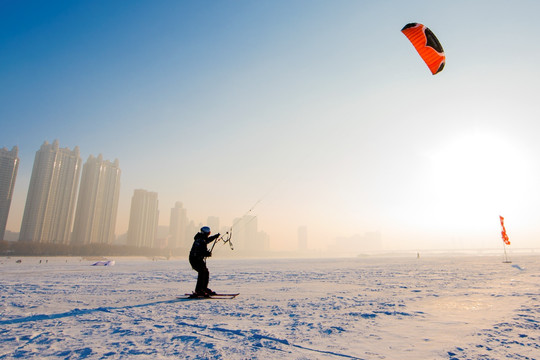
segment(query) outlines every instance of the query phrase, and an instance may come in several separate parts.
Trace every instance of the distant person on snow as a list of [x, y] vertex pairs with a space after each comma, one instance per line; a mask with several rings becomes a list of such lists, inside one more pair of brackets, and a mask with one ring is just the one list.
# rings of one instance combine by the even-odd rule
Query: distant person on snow
[[198, 296], [205, 296], [216, 295], [213, 291], [208, 288], [209, 278], [209, 272], [206, 263], [206, 258], [212, 255], [210, 251], [208, 250], [207, 245], [218, 238], [221, 235], [218, 233], [214, 235], [210, 236], [211, 232], [210, 228], [207, 226], [203, 226], [200, 230], [194, 237], [194, 242], [191, 249], [189, 257], [189, 261], [193, 269], [198, 272], [198, 277], [194, 294]]

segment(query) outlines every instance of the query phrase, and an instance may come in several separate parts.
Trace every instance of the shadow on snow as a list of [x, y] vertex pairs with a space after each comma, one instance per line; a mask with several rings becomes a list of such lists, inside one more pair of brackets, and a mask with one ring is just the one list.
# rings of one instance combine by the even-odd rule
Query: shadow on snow
[[178, 299], [174, 299], [162, 300], [145, 303], [135, 304], [133, 305], [119, 306], [99, 307], [91, 309], [80, 309], [76, 308], [66, 312], [54, 314], [37, 314], [25, 317], [0, 321], [0, 325], [8, 325], [13, 324], [56, 319], [89, 314], [97, 312], [110, 312], [116, 310], [122, 310], [136, 308], [159, 305], [160, 304], [168, 304], [190, 300], [192, 299]]

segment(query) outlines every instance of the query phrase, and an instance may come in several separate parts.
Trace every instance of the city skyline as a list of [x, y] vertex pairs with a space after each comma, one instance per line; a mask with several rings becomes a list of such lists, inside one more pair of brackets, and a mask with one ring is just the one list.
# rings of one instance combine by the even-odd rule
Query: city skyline
[[[83, 166], [80, 183], [74, 184], [78, 190], [73, 231], [67, 243], [89, 244], [94, 243], [112, 243], [117, 235], [114, 231], [119, 188], [120, 171], [118, 158], [113, 162], [104, 159], [100, 153], [97, 158], [90, 154]], [[183, 208], [182, 202], [177, 201], [171, 211], [171, 217], [167, 226], [170, 230], [170, 237], [168, 246], [174, 248], [177, 243], [182, 247], [191, 247], [191, 236], [197, 232], [199, 227], [204, 224], [211, 227], [216, 232], [229, 230], [230, 226], [220, 226], [220, 218], [216, 216], [207, 216], [207, 221], [199, 222], [198, 227], [187, 216], [187, 209]], [[68, 148], [59, 149], [59, 140], [55, 139], [51, 145], [47, 140], [36, 153], [34, 168], [39, 169], [45, 168], [51, 170], [50, 164], [56, 162], [56, 152], [78, 156], [81, 152], [78, 146], [72, 151]], [[243, 242], [245, 237], [244, 233], [250, 233], [252, 238], [257, 238], [257, 222], [255, 216], [244, 215], [243, 217], [234, 219], [233, 223], [240, 233], [239, 237]], [[1, 149], [12, 159], [16, 159], [16, 166], [20, 162], [16, 155], [19, 147], [14, 146], [13, 150]], [[53, 153], [53, 159], [41, 159], [41, 153]], [[146, 190], [139, 189], [135, 192], [146, 192], [157, 200], [157, 192], [150, 192]], [[93, 228], [106, 228], [105, 235], [100, 232], [95, 233]], [[95, 239], [109, 238], [113, 235], [112, 240], [104, 241]], [[39, 183], [39, 177], [37, 171], [34, 181]], [[75, 168], [80, 167], [80, 157]], [[13, 181], [11, 191], [15, 185]], [[107, 222], [104, 227], [102, 222]]]
[[[115, 231], [121, 172], [118, 159], [105, 161], [101, 153], [96, 157], [91, 154], [81, 168], [80, 148], [76, 146], [73, 150], [61, 148], [58, 139], [51, 143], [45, 141], [35, 155], [31, 184], [28, 189], [24, 220], [18, 240], [29, 242], [78, 245], [101, 244], [113, 244], [118, 239]], [[137, 247], [168, 248], [172, 249], [179, 248], [186, 250], [191, 247], [192, 236], [204, 225], [210, 226], [214, 233], [231, 231], [229, 226], [220, 226], [220, 217], [208, 215], [205, 222], [196, 223], [187, 217], [187, 211], [179, 200], [171, 210], [168, 227], [169, 235], [164, 240], [158, 237], [159, 204], [158, 193], [142, 189], [136, 189], [133, 194], [130, 215], [130, 227], [126, 233], [127, 243]], [[233, 225], [237, 230], [237, 237], [241, 244], [241, 253], [258, 253], [268, 250], [269, 239], [265, 233], [258, 231], [256, 217], [246, 215], [235, 219]], [[2, 174], [1, 190], [6, 196], [13, 192], [17, 169], [19, 162], [17, 145], [11, 151], [1, 148], [0, 159]], [[4, 206], [3, 213], [9, 212], [9, 206]]]

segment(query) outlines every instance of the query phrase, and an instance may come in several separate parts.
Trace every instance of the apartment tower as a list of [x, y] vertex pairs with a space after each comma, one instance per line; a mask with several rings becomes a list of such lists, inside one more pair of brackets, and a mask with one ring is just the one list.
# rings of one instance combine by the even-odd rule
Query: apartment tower
[[0, 149], [0, 241], [4, 239], [5, 231], [11, 203], [19, 162], [17, 146], [14, 146], [10, 152], [7, 148]]
[[168, 244], [170, 248], [183, 248], [188, 247], [187, 240], [187, 228], [188, 224], [187, 211], [183, 206], [182, 202], [176, 202], [174, 208], [171, 208], [170, 220], [169, 233], [169, 244]]
[[110, 244], [114, 241], [120, 185], [120, 179], [121, 171], [119, 167], [119, 163], [117, 159], [113, 162], [108, 161], [104, 161], [101, 154], [96, 158], [91, 154], [83, 167], [72, 237], [72, 243], [77, 244]]
[[158, 194], [155, 192], [151, 192], [140, 189], [136, 189], [132, 198], [127, 239], [127, 244], [131, 246], [142, 247], [154, 247], [156, 238], [159, 214], [158, 205]]
[[68, 243], [72, 225], [77, 191], [81, 167], [81, 162], [79, 148], [75, 147], [73, 151], [68, 148], [59, 148], [58, 139], [51, 144], [46, 141], [36, 153], [20, 232], [19, 240], [32, 242], [66, 244]]

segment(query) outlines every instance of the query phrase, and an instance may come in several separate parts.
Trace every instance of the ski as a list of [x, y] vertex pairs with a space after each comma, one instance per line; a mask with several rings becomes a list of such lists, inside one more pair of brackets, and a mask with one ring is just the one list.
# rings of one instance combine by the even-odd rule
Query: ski
[[216, 294], [204, 296], [200, 295], [196, 295], [193, 293], [189, 294], [187, 293], [182, 296], [177, 296], [177, 299], [234, 299], [237, 295], [238, 297], [239, 293], [229, 294]]

